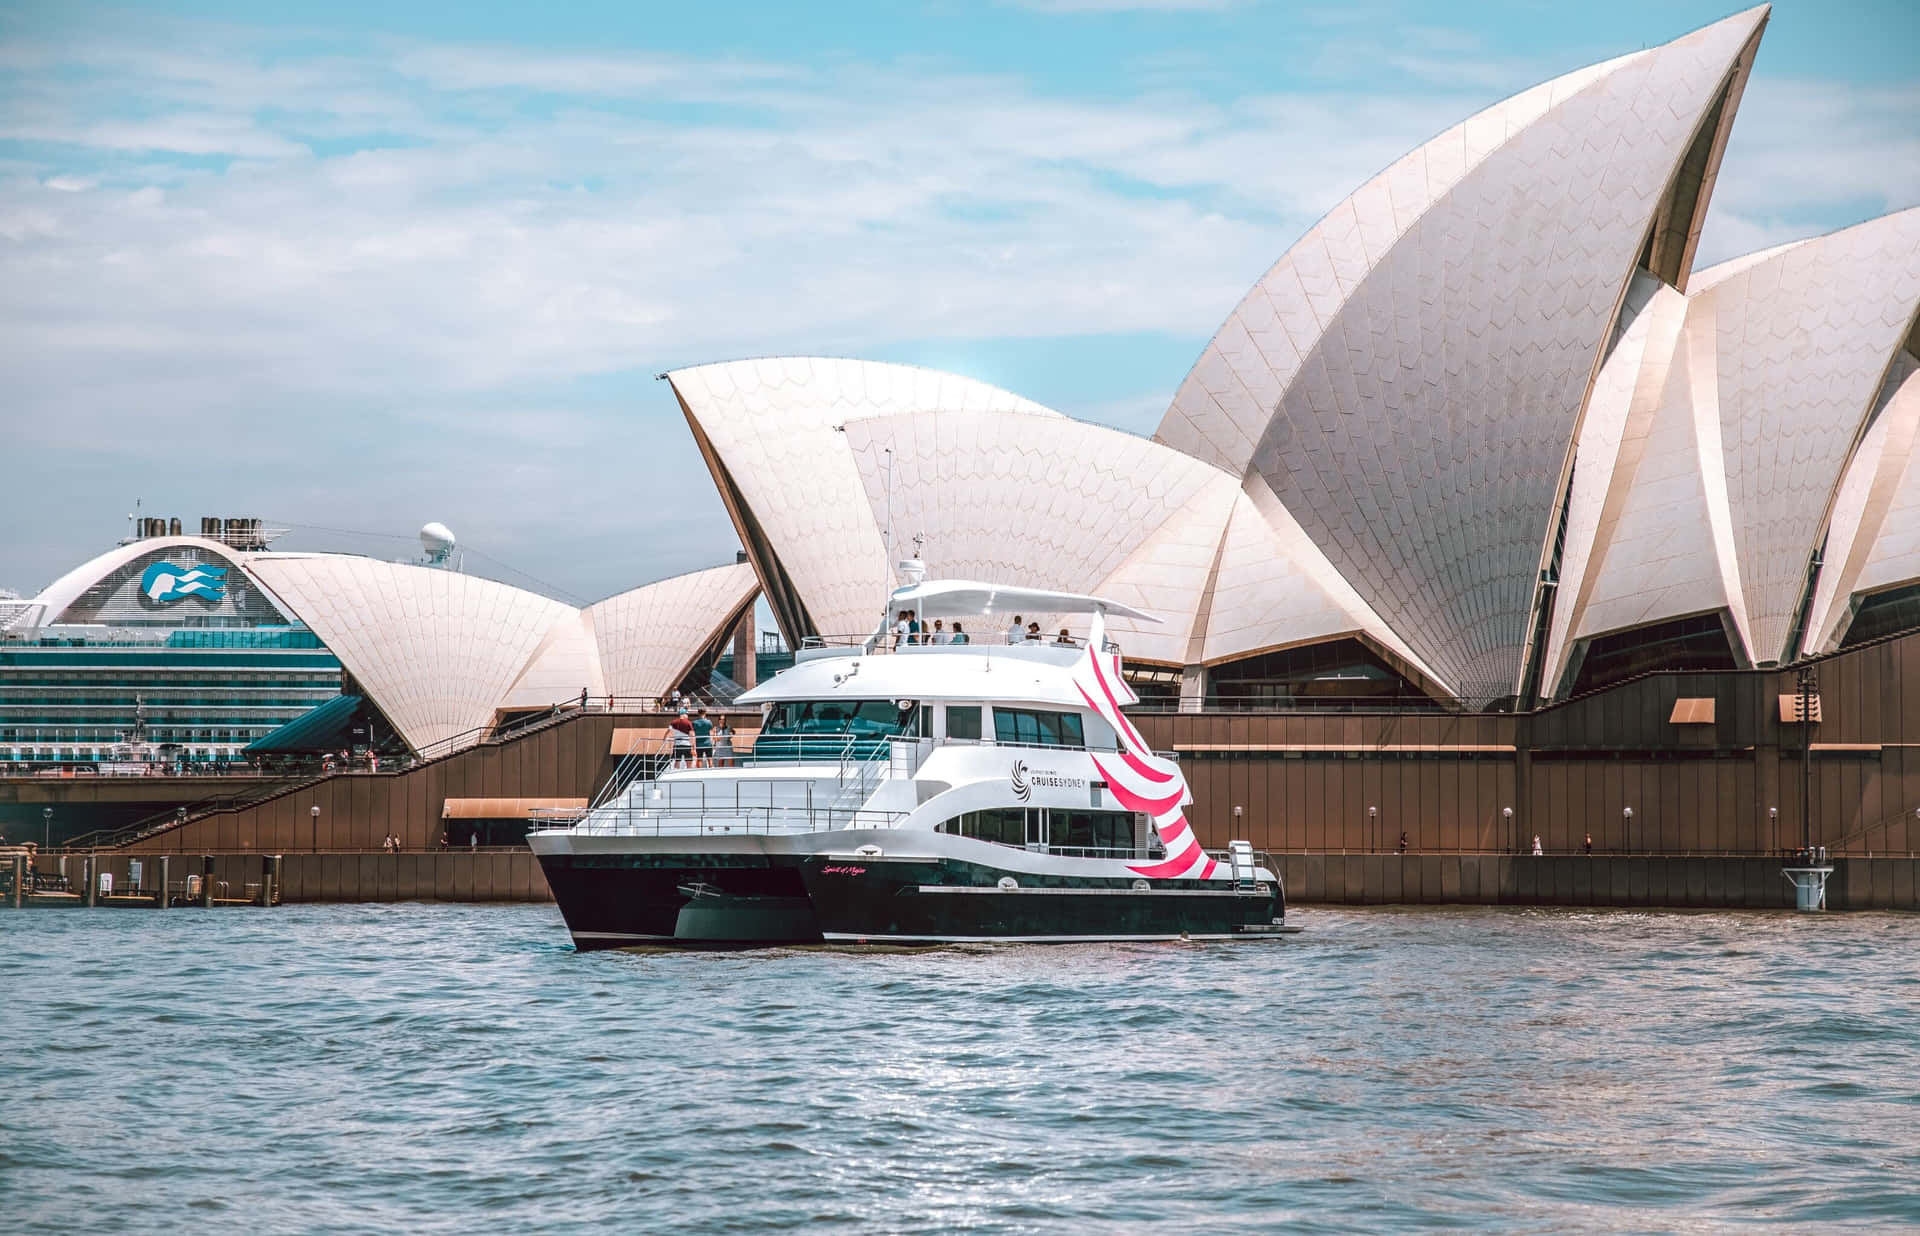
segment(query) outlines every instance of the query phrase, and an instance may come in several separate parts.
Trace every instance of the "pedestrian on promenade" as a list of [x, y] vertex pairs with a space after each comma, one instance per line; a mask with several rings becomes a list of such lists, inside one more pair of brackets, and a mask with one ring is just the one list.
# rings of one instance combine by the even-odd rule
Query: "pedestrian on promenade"
[[1539, 835], [1535, 834], [1532, 841], [1532, 852], [1533, 856], [1543, 856], [1544, 852], [1541, 839]]
[[1591, 857], [1593, 850], [1593, 840], [1590, 832], [1585, 833], [1584, 850], [1585, 855]]

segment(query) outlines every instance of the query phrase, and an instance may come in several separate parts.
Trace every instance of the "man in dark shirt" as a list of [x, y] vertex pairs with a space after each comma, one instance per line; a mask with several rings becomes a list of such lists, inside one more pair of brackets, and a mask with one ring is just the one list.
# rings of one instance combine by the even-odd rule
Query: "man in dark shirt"
[[692, 723], [695, 742], [695, 767], [712, 766], [713, 745], [712, 735], [714, 724], [708, 715], [707, 709], [703, 707], [697, 710], [697, 715]]

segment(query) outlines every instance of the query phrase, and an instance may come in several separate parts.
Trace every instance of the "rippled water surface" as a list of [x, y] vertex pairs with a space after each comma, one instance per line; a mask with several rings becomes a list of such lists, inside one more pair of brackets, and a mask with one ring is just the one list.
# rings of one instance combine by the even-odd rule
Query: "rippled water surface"
[[1261, 944], [1020, 947], [919, 952], [784, 951], [747, 954], [573, 954], [553, 908], [402, 905], [237, 910], [0, 912], [0, 1038], [9, 1060], [0, 1112], [0, 1230], [635, 1230], [752, 1230], [805, 1225], [882, 1230], [1214, 1229], [1389, 1230], [1449, 1226], [1520, 1231], [1701, 1228], [1757, 1217], [1802, 1229], [1845, 1222], [1886, 1229], [1920, 1224], [1920, 917], [1461, 910], [1298, 912], [1308, 934]]

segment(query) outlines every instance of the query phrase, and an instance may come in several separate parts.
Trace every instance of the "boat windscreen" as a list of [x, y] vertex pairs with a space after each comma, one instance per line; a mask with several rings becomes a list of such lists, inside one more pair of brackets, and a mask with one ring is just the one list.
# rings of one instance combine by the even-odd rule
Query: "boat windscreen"
[[924, 732], [924, 712], [915, 701], [874, 700], [819, 700], [815, 701], [786, 701], [772, 704], [762, 730], [762, 737], [789, 735], [846, 735], [863, 738], [920, 735]]

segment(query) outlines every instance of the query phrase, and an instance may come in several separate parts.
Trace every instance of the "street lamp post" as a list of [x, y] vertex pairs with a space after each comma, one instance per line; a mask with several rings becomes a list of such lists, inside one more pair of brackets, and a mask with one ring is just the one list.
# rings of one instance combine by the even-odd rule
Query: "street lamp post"
[[310, 850], [317, 853], [317, 837], [318, 823], [321, 812], [320, 806], [316, 804], [310, 807], [310, 816], [312, 824], [311, 844]]
[[1366, 841], [1368, 850], [1372, 851], [1375, 847], [1375, 842], [1377, 838], [1377, 806], [1368, 806], [1368, 825]]
[[50, 850], [51, 821], [53, 816], [53, 810], [51, 806], [43, 807], [43, 840], [42, 851]]
[[1625, 844], [1629, 854], [1632, 850], [1632, 844], [1631, 831], [1634, 812], [1632, 808], [1628, 806], [1623, 808], [1623, 817], [1625, 837]]
[[1778, 828], [1778, 811], [1777, 806], [1770, 806], [1768, 810], [1769, 828], [1770, 839], [1769, 848], [1776, 852], [1780, 850]]
[[1814, 667], [1808, 665], [1800, 668], [1797, 675], [1797, 704], [1801, 726], [1802, 763], [1801, 790], [1801, 810], [1805, 851], [1811, 856], [1814, 831], [1811, 813], [1811, 726], [1815, 694], [1818, 689], [1817, 676]]
[[1516, 851], [1520, 848], [1518, 835], [1513, 830], [1514, 810], [1510, 806], [1502, 808], [1503, 826], [1503, 831]]

